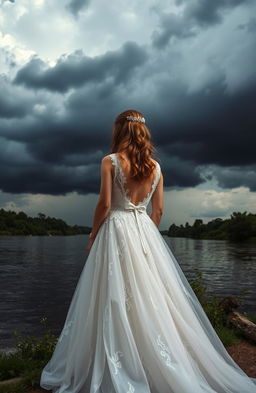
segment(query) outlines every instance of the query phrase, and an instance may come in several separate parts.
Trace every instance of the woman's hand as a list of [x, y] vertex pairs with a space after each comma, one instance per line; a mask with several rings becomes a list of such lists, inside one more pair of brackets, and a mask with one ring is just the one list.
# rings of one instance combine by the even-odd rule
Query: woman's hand
[[95, 210], [92, 228], [92, 232], [90, 233], [88, 245], [85, 249], [86, 251], [90, 251], [91, 248], [97, 233], [103, 222], [108, 215], [111, 205], [112, 178], [112, 173], [113, 167], [111, 158], [108, 156], [104, 156], [101, 162], [101, 184], [99, 197], [97, 205]]
[[89, 252], [92, 246], [95, 239], [95, 236], [91, 235], [93, 234], [91, 232], [89, 235], [89, 240], [86, 248], [84, 249]]

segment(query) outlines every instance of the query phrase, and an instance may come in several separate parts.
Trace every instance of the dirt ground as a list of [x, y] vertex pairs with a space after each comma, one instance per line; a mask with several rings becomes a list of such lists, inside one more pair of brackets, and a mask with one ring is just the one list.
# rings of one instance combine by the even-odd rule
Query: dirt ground
[[256, 345], [245, 341], [235, 346], [226, 347], [227, 350], [230, 355], [241, 368], [249, 377], [256, 378]]

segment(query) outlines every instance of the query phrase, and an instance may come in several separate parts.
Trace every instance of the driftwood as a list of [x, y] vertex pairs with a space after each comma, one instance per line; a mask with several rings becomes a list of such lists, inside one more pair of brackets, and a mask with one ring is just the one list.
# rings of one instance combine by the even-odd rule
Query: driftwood
[[251, 321], [244, 315], [236, 311], [229, 313], [227, 317], [228, 323], [239, 329], [244, 336], [250, 339], [255, 342], [256, 342], [256, 324]]
[[247, 338], [248, 338], [253, 341], [256, 342], [256, 324], [251, 321], [244, 315], [237, 311], [234, 311], [234, 308], [237, 308], [239, 304], [238, 303], [236, 299], [237, 298], [229, 297], [225, 297], [219, 304], [219, 305], [227, 315], [227, 325], [232, 326], [236, 328]]

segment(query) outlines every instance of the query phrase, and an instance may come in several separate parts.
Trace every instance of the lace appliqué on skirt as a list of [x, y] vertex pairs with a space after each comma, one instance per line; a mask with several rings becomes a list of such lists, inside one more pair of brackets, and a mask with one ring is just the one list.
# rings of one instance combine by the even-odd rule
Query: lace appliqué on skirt
[[113, 354], [115, 355], [112, 355], [110, 359], [111, 359], [112, 364], [114, 368], [114, 374], [117, 374], [119, 370], [117, 369], [122, 367], [121, 362], [119, 359], [119, 355], [122, 356], [123, 356], [123, 352], [119, 351], [117, 351]]
[[174, 368], [174, 366], [172, 364], [169, 347], [165, 345], [161, 340], [161, 336], [162, 335], [158, 334], [157, 341], [158, 346], [162, 349], [160, 351], [161, 356], [165, 359], [165, 364], [169, 367]]
[[135, 389], [133, 385], [129, 382], [128, 381], [129, 390], [125, 393], [131, 393], [135, 392]]
[[127, 286], [125, 286], [125, 302], [128, 312], [131, 308], [131, 300], [133, 296], [132, 297], [132, 293], [129, 287]]

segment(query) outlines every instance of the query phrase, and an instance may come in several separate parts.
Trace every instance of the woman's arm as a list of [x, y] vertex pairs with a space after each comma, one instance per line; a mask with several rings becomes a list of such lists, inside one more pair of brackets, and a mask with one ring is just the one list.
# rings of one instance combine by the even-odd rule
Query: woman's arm
[[94, 214], [93, 225], [92, 230], [90, 234], [88, 246], [87, 246], [86, 250], [89, 251], [100, 227], [107, 216], [109, 212], [111, 204], [112, 180], [112, 162], [110, 157], [104, 156], [101, 162], [101, 181], [100, 192], [97, 205], [96, 206]]
[[160, 177], [160, 178], [157, 186], [151, 198], [152, 210], [150, 217], [157, 227], [160, 225], [161, 218], [163, 213], [164, 202], [163, 193], [163, 178], [162, 171]]

